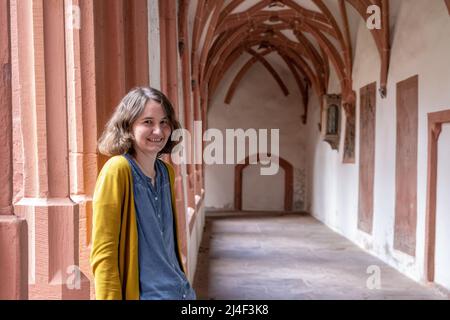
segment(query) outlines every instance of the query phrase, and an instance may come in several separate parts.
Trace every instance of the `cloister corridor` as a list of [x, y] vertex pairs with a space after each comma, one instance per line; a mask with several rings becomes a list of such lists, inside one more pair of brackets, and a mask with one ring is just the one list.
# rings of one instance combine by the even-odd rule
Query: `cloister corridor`
[[217, 212], [207, 215], [204, 234], [200, 249], [194, 285], [199, 299], [214, 300], [234, 299], [241, 300], [272, 300], [276, 299], [293, 300], [352, 300], [440, 300], [450, 298], [445, 292], [435, 288], [419, 284], [358, 247], [348, 240], [334, 232], [307, 214], [279, 212]]
[[[360, 299], [364, 300], [449, 299], [450, 293], [450, 0], [0, 0], [0, 300], [92, 300], [102, 297], [118, 299], [141, 299], [142, 284], [154, 284], [165, 277], [146, 277], [163, 265], [161, 273], [171, 270], [172, 292], [180, 300], [192, 295], [192, 283], [200, 300], [245, 299]], [[139, 140], [146, 148], [144, 166], [149, 174], [142, 173], [131, 155]], [[150, 194], [157, 175], [155, 163], [159, 164], [162, 195]], [[106, 127], [110, 129], [109, 142], [116, 152], [107, 152], [101, 147]], [[151, 259], [160, 247], [165, 264]], [[132, 215], [137, 213], [148, 214], [140, 226]], [[146, 92], [141, 98], [125, 99], [129, 92]], [[96, 266], [103, 263], [103, 274], [94, 277]], [[142, 224], [157, 232], [137, 232]], [[146, 243], [148, 233], [159, 237], [157, 241]], [[131, 188], [144, 180], [142, 193]], [[111, 282], [113, 290], [95, 289]], [[100, 211], [96, 205], [110, 196]], [[156, 92], [160, 99], [150, 98], [148, 92]], [[105, 246], [94, 244], [105, 237]], [[137, 122], [151, 108], [143, 123]], [[139, 273], [153, 263], [151, 271]]]

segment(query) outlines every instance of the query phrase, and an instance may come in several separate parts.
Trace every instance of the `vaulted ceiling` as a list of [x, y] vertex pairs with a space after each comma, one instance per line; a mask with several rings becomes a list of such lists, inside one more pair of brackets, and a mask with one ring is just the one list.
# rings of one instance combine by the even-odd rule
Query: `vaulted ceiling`
[[339, 80], [344, 106], [354, 104], [355, 95], [352, 89], [352, 49], [359, 19], [367, 19], [373, 12], [367, 12], [369, 6], [378, 5], [382, 19], [382, 28], [370, 30], [378, 51], [381, 63], [380, 78], [380, 91], [382, 95], [386, 94], [386, 86], [389, 63], [389, 0], [204, 0], [192, 1], [182, 0], [180, 13], [181, 19], [190, 19], [191, 28], [187, 31], [190, 36], [191, 64], [192, 78], [203, 109], [207, 107], [207, 101], [216, 91], [225, 73], [243, 54], [250, 54], [249, 59], [236, 75], [226, 95], [225, 102], [230, 102], [236, 89], [248, 70], [256, 63], [261, 63], [274, 78], [285, 95], [289, 89], [266, 57], [271, 54], [279, 54], [296, 81], [297, 89], [301, 92], [305, 109], [304, 120], [306, 122], [308, 91], [309, 86], [319, 98], [326, 93], [330, 75], [330, 68], [333, 68]]

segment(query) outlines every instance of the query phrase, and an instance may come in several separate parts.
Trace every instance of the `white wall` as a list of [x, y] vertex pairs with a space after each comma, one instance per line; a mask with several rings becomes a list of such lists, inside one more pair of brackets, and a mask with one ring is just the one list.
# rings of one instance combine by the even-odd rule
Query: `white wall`
[[436, 224], [436, 244], [435, 267], [435, 282], [440, 284], [450, 290], [450, 252], [449, 248], [450, 240], [450, 203], [449, 199], [450, 191], [450, 171], [449, 167], [450, 159], [450, 124], [446, 124], [442, 126], [442, 131], [438, 143], [438, 168], [437, 191]]
[[[226, 129], [241, 128], [245, 130], [249, 128], [262, 129], [280, 129], [280, 156], [292, 164], [295, 177], [303, 177], [306, 165], [305, 153], [306, 143], [306, 128], [300, 120], [303, 113], [302, 99], [294, 80], [284, 63], [279, 57], [272, 54], [267, 57], [278, 72], [290, 91], [290, 95], [285, 98], [275, 80], [261, 64], [254, 64], [242, 80], [230, 105], [224, 104], [224, 98], [234, 77], [250, 56], [245, 54], [226, 74], [212, 99], [208, 113], [208, 128], [219, 128], [223, 133]], [[206, 208], [213, 209], [234, 209], [234, 165], [205, 165], [205, 171]], [[299, 211], [302, 201], [297, 198], [306, 193], [298, 191], [303, 187], [296, 181], [293, 187], [299, 192], [294, 192], [294, 209]], [[263, 197], [267, 188], [267, 183], [252, 184], [253, 192], [260, 195], [259, 200]], [[283, 189], [272, 190], [272, 197], [284, 200]], [[260, 171], [252, 171], [255, 175]], [[256, 202], [256, 197], [251, 200]]]
[[[312, 144], [309, 148], [310, 166], [314, 177], [308, 186], [312, 194], [310, 206], [311, 213], [334, 229], [414, 279], [419, 280], [423, 277], [426, 198], [427, 158], [427, 113], [450, 108], [450, 20], [444, 1], [407, 0], [401, 2], [394, 28], [395, 32], [391, 36], [392, 48], [386, 100], [377, 95], [374, 207], [374, 221], [373, 232], [371, 236], [357, 230], [359, 139], [359, 88], [376, 81], [379, 88], [380, 61], [374, 41], [362, 20], [358, 29], [353, 74], [353, 89], [357, 92], [356, 165], [342, 164], [342, 154], [332, 150], [325, 142], [319, 142], [317, 101], [311, 101], [310, 110], [316, 110], [308, 129]], [[418, 208], [416, 257], [410, 257], [393, 249], [395, 210], [395, 165], [396, 143], [396, 83], [417, 74], [419, 75], [418, 180]], [[450, 196], [442, 200], [442, 206], [450, 208]], [[332, 90], [336, 88], [336, 83], [329, 85]]]
[[[281, 167], [277, 174], [272, 176], [260, 175], [260, 169], [261, 165], [256, 165], [248, 166], [243, 170], [242, 202], [242, 209], [250, 211], [284, 211], [284, 193], [285, 189], [284, 186], [285, 176], [284, 171]], [[264, 186], [263, 190], [254, 187], [259, 185]]]

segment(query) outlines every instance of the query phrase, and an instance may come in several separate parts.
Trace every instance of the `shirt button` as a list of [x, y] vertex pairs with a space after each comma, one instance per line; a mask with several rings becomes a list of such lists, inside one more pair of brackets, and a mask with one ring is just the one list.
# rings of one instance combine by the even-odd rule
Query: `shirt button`
[[158, 215], [159, 219], [161, 217], [159, 213]]
[[186, 298], [186, 294], [183, 294], [183, 298]]
[[158, 200], [158, 197], [155, 197], [155, 200]]

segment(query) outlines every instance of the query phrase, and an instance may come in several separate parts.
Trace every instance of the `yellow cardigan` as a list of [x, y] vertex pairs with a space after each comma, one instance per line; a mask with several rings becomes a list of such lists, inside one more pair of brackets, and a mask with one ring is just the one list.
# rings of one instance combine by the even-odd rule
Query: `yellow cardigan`
[[[134, 201], [132, 173], [127, 159], [123, 156], [113, 156], [103, 167], [97, 179], [93, 200], [93, 219], [92, 242], [90, 261], [94, 276], [96, 299], [115, 299], [138, 300], [140, 296], [139, 291], [138, 234]], [[178, 258], [183, 270], [186, 274], [182, 258], [180, 238], [179, 233], [183, 230], [179, 225], [177, 217], [174, 190], [174, 170], [168, 163], [164, 162], [169, 172], [173, 213], [175, 221], [177, 249]]]

